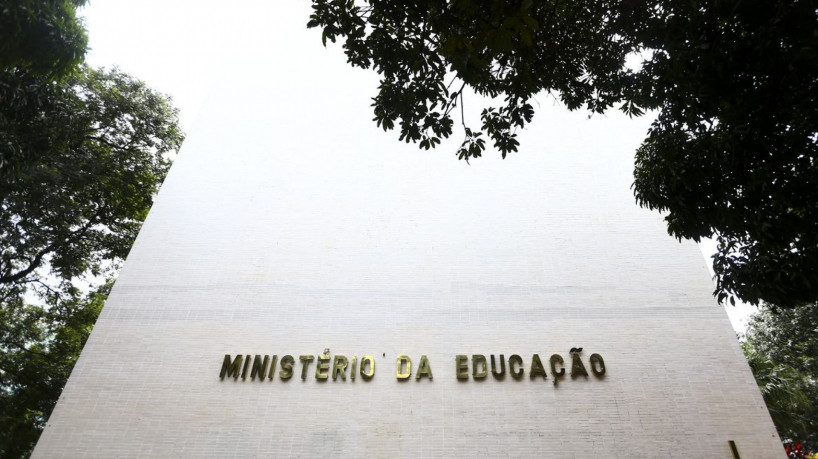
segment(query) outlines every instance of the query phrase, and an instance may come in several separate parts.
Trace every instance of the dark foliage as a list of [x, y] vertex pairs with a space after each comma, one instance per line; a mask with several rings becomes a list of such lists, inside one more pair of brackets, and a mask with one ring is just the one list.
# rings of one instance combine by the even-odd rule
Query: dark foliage
[[87, 36], [84, 28], [76, 15], [76, 9], [84, 4], [86, 0], [0, 0], [0, 178], [12, 174], [26, 163], [36, 161], [36, 155], [47, 149], [49, 138], [40, 135], [41, 115], [57, 108], [52, 105], [60, 99], [56, 93], [64, 89], [59, 84], [76, 72], [84, 57], [87, 47]]
[[[754, 359], [748, 358], [764, 394], [764, 387], [772, 388], [769, 392], [781, 391], [785, 397], [774, 397], [770, 402], [765, 393], [765, 399], [781, 436], [796, 441], [807, 442], [818, 448], [818, 305], [810, 304], [805, 306], [782, 310], [764, 308], [752, 318], [745, 339], [745, 350], [752, 349], [756, 357], [755, 361], [766, 360], [767, 370], [763, 366], [753, 365]], [[776, 385], [775, 378], [782, 382]]]
[[82, 62], [87, 48], [87, 35], [83, 25], [76, 16], [76, 9], [85, 4], [87, 0], [0, 0], [0, 69], [16, 69], [32, 75], [56, 78], [69, 74]]
[[4, 426], [0, 434], [0, 457], [16, 458], [28, 455], [33, 448], [65, 384], [102, 307], [110, 287], [110, 281], [88, 295], [83, 296], [76, 292], [47, 295], [39, 305], [26, 304], [21, 295], [7, 295], [0, 310], [0, 370], [0, 425]]

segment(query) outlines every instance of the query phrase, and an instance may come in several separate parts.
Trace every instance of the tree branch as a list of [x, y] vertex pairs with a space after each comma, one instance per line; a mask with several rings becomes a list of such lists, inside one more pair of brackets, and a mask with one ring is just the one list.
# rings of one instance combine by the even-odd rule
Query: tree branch
[[[6, 269], [6, 274], [0, 277], [0, 284], [12, 283], [21, 279], [30, 274], [41, 265], [44, 257], [58, 247], [58, 242], [53, 242], [38, 252], [33, 259], [30, 260], [28, 267], [14, 274], [10, 274], [12, 268]], [[96, 223], [100, 215], [100, 211], [98, 208], [97, 211], [86, 223], [83, 227], [64, 239], [63, 243], [69, 243], [73, 240], [82, 238], [91, 226]]]
[[[0, 277], [0, 284], [7, 283], [11, 283], [20, 280], [32, 272], [41, 265], [43, 257], [52, 251], [56, 247], [56, 243], [52, 243], [39, 252], [37, 254], [29, 263], [28, 267], [14, 274], [8, 274]], [[8, 269], [6, 273], [10, 273], [10, 269]]]
[[113, 144], [103, 138], [104, 137], [98, 136], [85, 136], [86, 140], [93, 140], [99, 142], [108, 146], [111, 148], [116, 149], [121, 149], [122, 147]]
[[22, 343], [19, 343], [15, 341], [5, 340], [0, 340], [0, 345], [3, 345], [5, 347], [11, 346], [19, 350], [29, 353], [40, 355], [46, 357], [51, 357], [46, 353], [30, 349], [25, 347]]

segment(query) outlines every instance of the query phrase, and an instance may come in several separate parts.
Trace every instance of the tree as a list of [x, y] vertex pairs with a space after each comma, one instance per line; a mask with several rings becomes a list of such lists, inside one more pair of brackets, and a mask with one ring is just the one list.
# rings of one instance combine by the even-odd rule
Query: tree
[[[783, 397], [784, 403], [771, 402], [765, 399], [781, 436], [818, 444], [818, 304], [811, 304], [801, 307], [783, 310], [763, 307], [750, 321], [748, 331], [744, 337], [746, 354], [760, 387], [768, 385], [764, 381], [771, 381], [774, 376], [788, 382], [779, 382], [780, 393], [791, 394], [791, 397]], [[798, 393], [802, 394], [803, 399], [799, 400]], [[758, 366], [753, 362], [764, 362]]]
[[0, 425], [4, 425], [0, 437], [0, 457], [18, 458], [27, 455], [33, 448], [64, 386], [102, 307], [111, 285], [111, 280], [87, 295], [81, 295], [76, 292], [63, 298], [52, 296], [43, 304], [33, 305], [27, 304], [20, 295], [10, 297], [0, 309], [0, 347], [3, 351], [0, 355]]
[[805, 441], [809, 434], [808, 427], [810, 423], [806, 415], [811, 408], [810, 400], [803, 390], [806, 380], [801, 374], [788, 365], [775, 362], [767, 355], [745, 342], [743, 346], [744, 353], [772, 419], [781, 437]]
[[[531, 1], [527, 0], [417, 0], [398, 3], [379, 0], [314, 0], [308, 27], [321, 27], [323, 43], [341, 38], [350, 65], [376, 70], [382, 77], [373, 105], [376, 125], [388, 130], [398, 127], [401, 139], [429, 150], [451, 135], [459, 104], [465, 138], [457, 153], [460, 159], [480, 158], [488, 138], [504, 157], [519, 148], [515, 132], [533, 119], [532, 97], [543, 92], [556, 94], [567, 108], [602, 113], [615, 106], [634, 117], [652, 109], [659, 113], [636, 156], [634, 190], [638, 204], [667, 213], [668, 233], [680, 239], [718, 238], [719, 252], [714, 258], [719, 301], [736, 297], [753, 304], [765, 302], [787, 307], [818, 301], [818, 103], [818, 45], [816, 9], [811, 3], [780, 0], [765, 2], [668, 0], [649, 2], [626, 0]], [[465, 88], [495, 100], [482, 110], [480, 129], [470, 128], [462, 118]], [[627, 57], [642, 57], [638, 70], [625, 65]]]
[[[0, 408], [0, 419], [7, 428], [0, 429], [0, 454], [14, 458], [31, 448], [52, 409], [100, 309], [112, 281], [99, 286], [100, 278], [112, 278], [121, 260], [126, 256], [170, 165], [169, 154], [178, 150], [183, 139], [176, 112], [167, 98], [147, 88], [145, 84], [117, 70], [95, 70], [83, 66], [62, 82], [45, 82], [39, 94], [46, 95], [36, 115], [25, 120], [25, 128], [1, 133], [28, 148], [24, 155], [27, 159], [0, 181]], [[13, 118], [6, 126], [19, 122]]]
[[177, 114], [165, 97], [151, 91], [142, 83], [118, 71], [86, 70], [57, 89], [50, 103], [53, 108], [38, 117], [36, 127], [41, 134], [31, 145], [43, 148], [33, 155], [41, 159], [0, 184], [0, 238], [5, 242], [0, 258], [0, 286], [30, 282], [30, 275], [42, 267], [58, 279], [67, 281], [87, 273], [99, 275], [105, 261], [124, 258], [152, 203], [152, 198], [170, 166], [166, 154], [179, 148], [182, 138], [177, 122]]

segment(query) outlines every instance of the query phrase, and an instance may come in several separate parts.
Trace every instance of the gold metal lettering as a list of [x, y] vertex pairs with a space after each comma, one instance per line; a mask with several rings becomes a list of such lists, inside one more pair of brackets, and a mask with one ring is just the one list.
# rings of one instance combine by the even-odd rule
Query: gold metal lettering
[[[554, 377], [554, 385], [557, 386], [559, 379], [565, 375], [565, 368], [561, 367], [564, 365], [564, 360], [561, 356], [557, 354], [553, 354], [549, 359], [551, 372]], [[556, 370], [558, 364], [560, 367], [559, 371]]]
[[396, 376], [398, 380], [406, 380], [410, 377], [411, 373], [411, 360], [408, 356], [404, 355], [398, 355], [396, 363]]
[[740, 457], [736, 444], [734, 440], [729, 440], [728, 443], [732, 453], [733, 459], [740, 459]]
[[428, 359], [426, 355], [422, 355], [421, 358], [416, 376], [416, 380], [420, 380], [422, 376], [427, 376], [431, 381], [433, 378], [432, 371]]
[[487, 364], [485, 356], [478, 354], [473, 354], [472, 357], [472, 373], [473, 379], [478, 380], [486, 379], [487, 374]]
[[289, 380], [293, 375], [292, 369], [295, 361], [292, 355], [284, 355], [280, 361], [281, 365], [281, 369], [279, 373], [279, 378], [282, 380]]
[[493, 376], [497, 379], [503, 379], [505, 374], [505, 362], [504, 355], [500, 354], [499, 358], [500, 364], [500, 370], [498, 373], [496, 370], [495, 360], [495, 356], [493, 355], [490, 356], [491, 364], [491, 371]]
[[533, 379], [537, 376], [541, 376], [545, 379], [547, 379], [547, 374], [545, 369], [538, 354], [533, 354], [530, 372], [530, 378]]
[[465, 355], [456, 355], [456, 374], [458, 380], [469, 380], [468, 369], [468, 357]]
[[[523, 367], [522, 369], [523, 363], [523, 359], [518, 355], [514, 354], [509, 357], [509, 371], [512, 377], [519, 380], [523, 376], [524, 372]], [[521, 368], [515, 371], [515, 365], [517, 365]]]
[[[244, 381], [248, 375], [253, 380], [263, 381], [267, 374], [267, 379], [272, 380], [278, 363], [278, 355], [248, 355], [237, 354], [234, 358], [229, 354], [225, 354], [219, 375], [220, 379], [232, 377], [236, 381], [240, 375]], [[316, 379], [323, 382], [329, 379], [330, 371], [330, 360], [332, 360], [331, 378], [336, 381], [339, 375], [345, 382], [348, 367], [350, 371], [350, 379], [354, 381], [359, 374], [365, 380], [370, 380], [375, 374], [375, 362], [372, 356], [363, 356], [360, 360], [360, 370], [357, 356], [347, 357], [343, 355], [337, 355], [333, 358], [327, 353], [318, 356], [315, 374]], [[475, 380], [486, 379], [488, 372], [488, 363], [484, 354], [472, 354], [471, 359], [472, 373], [471, 377]], [[552, 354], [549, 359], [550, 372], [554, 378], [554, 386], [566, 375], [565, 360], [560, 354]], [[398, 355], [396, 363], [396, 378], [402, 382], [411, 378], [412, 366], [411, 358], [406, 355]], [[588, 377], [588, 371], [580, 356], [581, 348], [573, 348], [571, 354], [571, 367], [570, 374], [572, 378], [580, 376]], [[512, 354], [508, 360], [509, 372], [513, 378], [519, 380], [524, 376], [524, 361], [518, 354]], [[292, 355], [284, 355], [280, 361], [279, 379], [286, 381], [292, 377], [295, 360]], [[469, 379], [469, 359], [467, 355], [456, 355], [456, 375], [458, 380], [465, 381]], [[600, 354], [595, 353], [590, 356], [590, 370], [596, 377], [601, 378], [607, 373], [604, 360]], [[539, 376], [547, 380], [547, 372], [538, 354], [533, 354], [529, 372], [531, 380]], [[422, 355], [414, 378], [418, 381], [425, 377], [433, 381], [431, 365], [427, 355]], [[497, 379], [503, 379], [505, 375], [505, 354], [499, 354], [499, 371], [495, 354], [490, 355], [492, 375]], [[302, 366], [301, 379], [306, 380], [310, 364], [316, 357], [312, 355], [299, 355]]]
[[314, 356], [310, 355], [301, 355], [300, 354], [299, 359], [301, 361], [302, 367], [301, 378], [302, 380], [306, 380], [308, 368], [310, 364], [314, 359]]
[[251, 355], [246, 355], [244, 362], [241, 378], [245, 381], [246, 377], [249, 365], [251, 361]]
[[225, 376], [232, 377], [236, 380], [239, 375], [243, 356], [239, 354], [235, 358], [232, 362], [229, 354], [226, 354], [224, 358], [222, 367], [220, 372], [219, 377], [223, 380]]
[[360, 375], [364, 380], [368, 380], [372, 379], [375, 373], [375, 362], [373, 356], [366, 355], [361, 358], [360, 367]]
[[605, 375], [606, 371], [604, 361], [600, 354], [595, 353], [590, 356], [590, 364], [592, 373], [596, 376], [601, 377]]
[[572, 355], [572, 362], [571, 377], [573, 378], [577, 376], [583, 376], [587, 377], [588, 373], [584, 365], [581, 360], [578, 352], [574, 352], [570, 355]]
[[348, 362], [347, 358], [342, 355], [336, 355], [333, 359], [332, 379], [335, 380], [340, 373], [342, 380], [346, 380], [346, 369]]
[[269, 370], [268, 379], [272, 381], [274, 374], [277, 361], [277, 355], [273, 355], [271, 361], [270, 367]]
[[326, 353], [319, 356], [318, 358], [315, 375], [316, 380], [321, 381], [326, 381], [328, 378], [330, 357]]
[[[557, 354], [553, 354], [550, 358], [550, 367], [552, 374], [556, 377], [565, 375], [565, 369], [561, 367], [564, 365], [564, 360], [561, 356]], [[556, 370], [557, 365], [561, 365], [559, 371]]]
[[251, 379], [255, 379], [258, 374], [259, 381], [263, 381], [266, 373], [269, 360], [269, 355], [265, 355], [262, 362], [261, 355], [255, 355], [251, 371]]

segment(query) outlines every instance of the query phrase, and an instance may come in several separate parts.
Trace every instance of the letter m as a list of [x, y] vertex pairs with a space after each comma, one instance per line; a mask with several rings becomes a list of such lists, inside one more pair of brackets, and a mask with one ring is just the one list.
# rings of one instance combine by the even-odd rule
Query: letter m
[[237, 355], [232, 362], [229, 354], [226, 354], [223, 363], [220, 374], [220, 379], [224, 379], [225, 376], [231, 376], [235, 379], [237, 379], [241, 370], [242, 356], [241, 354]]

